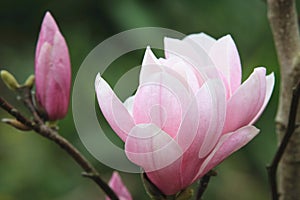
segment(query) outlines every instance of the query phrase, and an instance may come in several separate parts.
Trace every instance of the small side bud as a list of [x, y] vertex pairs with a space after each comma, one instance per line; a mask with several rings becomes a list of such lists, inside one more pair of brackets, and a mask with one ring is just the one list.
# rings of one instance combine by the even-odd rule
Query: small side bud
[[3, 118], [1, 121], [12, 126], [17, 129], [21, 130], [22, 131], [29, 131], [32, 129], [28, 127], [19, 121], [15, 119], [7, 118]]
[[26, 80], [24, 84], [24, 86], [29, 87], [31, 89], [33, 87], [35, 80], [35, 76], [34, 75], [30, 75]]
[[194, 193], [193, 189], [186, 189], [182, 191], [181, 191], [176, 198], [176, 200], [189, 200], [193, 197]]
[[1, 70], [0, 74], [3, 81], [8, 88], [14, 91], [20, 87], [19, 83], [17, 81], [13, 75], [9, 72], [5, 70]]

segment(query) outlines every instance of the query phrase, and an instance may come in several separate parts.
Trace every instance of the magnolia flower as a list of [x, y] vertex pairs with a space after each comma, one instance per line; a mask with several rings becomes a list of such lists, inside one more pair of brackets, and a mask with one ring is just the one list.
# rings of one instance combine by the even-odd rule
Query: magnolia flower
[[[132, 199], [131, 195], [126, 187], [123, 183], [119, 174], [117, 173], [119, 172], [114, 172], [109, 182], [109, 185], [111, 188], [116, 194], [120, 200], [132, 200]], [[110, 200], [110, 198], [108, 197], [106, 197], [106, 200]]]
[[35, 76], [36, 94], [36, 98], [38, 105], [47, 115], [48, 120], [55, 120], [63, 118], [66, 114], [68, 109], [70, 92], [71, 80], [71, 68], [69, 54], [67, 45], [64, 38], [60, 32], [58, 27], [55, 21], [49, 12], [47, 12], [42, 23], [41, 29], [38, 40], [36, 49], [35, 60]]
[[149, 47], [146, 49], [140, 74], [139, 86], [134, 96], [130, 97], [123, 103], [119, 100], [105, 80], [98, 74], [95, 84], [98, 101], [103, 114], [112, 128], [125, 143], [125, 151], [128, 158], [134, 163], [142, 167], [150, 180], [166, 195], [172, 195], [184, 189], [203, 176], [210, 170], [234, 152], [242, 147], [258, 134], [259, 130], [252, 125], [261, 114], [270, 98], [274, 84], [274, 77], [273, 73], [267, 76], [265, 68], [261, 67], [255, 69], [248, 79], [241, 85], [241, 65], [238, 51], [232, 38], [228, 35], [217, 40], [203, 33], [188, 36], [182, 40], [165, 38], [165, 58], [157, 59]]

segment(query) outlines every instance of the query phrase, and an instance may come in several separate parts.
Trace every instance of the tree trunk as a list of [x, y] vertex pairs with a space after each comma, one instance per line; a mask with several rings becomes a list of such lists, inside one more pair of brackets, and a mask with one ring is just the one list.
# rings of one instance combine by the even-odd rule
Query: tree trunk
[[[300, 78], [300, 39], [299, 34], [298, 19], [295, 2], [294, 0], [268, 0], [268, 16], [273, 35], [281, 72], [279, 103], [276, 119], [278, 136], [280, 141], [286, 131], [289, 115], [289, 111], [292, 95], [292, 90]], [[279, 190], [280, 200], [300, 200], [300, 128], [298, 127], [295, 131], [290, 141], [282, 158], [279, 169]], [[300, 121], [300, 116], [299, 114], [300, 110], [299, 108], [296, 121], [298, 125]]]

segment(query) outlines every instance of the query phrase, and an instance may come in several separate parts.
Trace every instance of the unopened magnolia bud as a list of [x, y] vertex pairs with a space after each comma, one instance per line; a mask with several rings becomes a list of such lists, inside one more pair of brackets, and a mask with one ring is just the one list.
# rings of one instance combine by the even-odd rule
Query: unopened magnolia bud
[[7, 71], [5, 70], [1, 70], [0, 75], [1, 73], [1, 77], [3, 81], [8, 88], [12, 90], [15, 90], [21, 86], [19, 84], [13, 75]]
[[66, 42], [57, 25], [54, 19], [48, 11], [44, 18], [38, 40], [35, 55], [35, 84], [36, 92], [35, 94], [38, 106], [42, 108], [47, 114], [47, 120], [52, 121], [58, 120], [64, 118], [67, 114], [69, 103], [71, 84], [71, 66], [68, 48]]
[[31, 89], [33, 87], [35, 79], [35, 76], [34, 75], [30, 75], [26, 80], [24, 84], [24, 86], [29, 87]]
[[19, 121], [15, 119], [7, 118], [3, 118], [1, 121], [12, 126], [17, 129], [24, 131], [29, 131], [32, 129], [30, 128]]

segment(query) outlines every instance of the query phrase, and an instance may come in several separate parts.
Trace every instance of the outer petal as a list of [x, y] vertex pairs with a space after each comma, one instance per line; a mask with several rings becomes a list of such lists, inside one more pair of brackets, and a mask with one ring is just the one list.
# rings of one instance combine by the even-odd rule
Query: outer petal
[[[35, 78], [36, 94], [37, 100], [42, 107], [45, 108], [46, 100], [47, 100], [47, 96], [46, 94], [49, 81], [49, 77], [48, 75], [49, 69], [51, 62], [51, 56], [52, 46], [48, 43], [44, 43], [40, 51], [40, 55], [36, 57], [35, 63]], [[49, 82], [52, 83], [53, 85], [53, 82]]]
[[154, 74], [144, 81], [144, 84], [140, 85], [136, 93], [135, 98], [133, 112], [134, 119], [136, 124], [143, 123], [154, 123], [161, 128], [166, 132], [173, 137], [176, 135], [182, 119], [183, 113], [186, 109], [190, 100], [190, 93], [188, 89], [177, 79], [173, 76], [166, 72]]
[[141, 69], [139, 80], [140, 80], [139, 82], [141, 85], [144, 81], [146, 79], [154, 73], [160, 72], [163, 71], [161, 67], [160, 68], [160, 63], [158, 59], [155, 56], [151, 50], [149, 46], [147, 46], [144, 56]]
[[[175, 161], [170, 165], [166, 167], [156, 171], [148, 172], [147, 175], [151, 182], [155, 184], [165, 195], [171, 195], [175, 194], [181, 190], [185, 188], [185, 187], [186, 186], [182, 185], [181, 177], [182, 177], [180, 169], [181, 162], [182, 162], [180, 157], [179, 159]], [[168, 154], [164, 156], [168, 157]]]
[[130, 96], [132, 97], [128, 97], [123, 104], [124, 104], [124, 105], [130, 114], [132, 116], [133, 116], [133, 112], [134, 98], [136, 96]]
[[230, 87], [230, 94], [233, 94], [238, 87], [240, 86], [241, 82], [241, 65], [239, 55], [235, 44], [233, 40], [230, 35], [227, 35], [217, 40], [217, 41], [211, 49], [209, 54], [211, 58], [217, 67], [222, 73], [225, 76]]
[[266, 77], [267, 86], [266, 87], [266, 94], [265, 99], [263, 105], [258, 113], [250, 123], [251, 124], [255, 123], [255, 122], [260, 116], [264, 110], [268, 103], [271, 97], [273, 91], [275, 80], [274, 73], [272, 73]]
[[165, 55], [168, 60], [171, 56], [176, 56], [181, 58], [194, 67], [200, 70], [201, 68], [209, 66], [213, 66], [213, 62], [212, 61], [208, 55], [202, 47], [198, 45], [195, 41], [190, 38], [186, 38], [183, 40], [174, 39], [170, 38], [165, 38], [164, 42], [165, 48]]
[[[52, 45], [53, 44], [54, 36], [56, 32], [59, 32], [59, 29], [54, 19], [50, 13], [51, 12], [46, 12], [42, 23], [38, 41], [36, 49], [36, 56], [38, 56], [40, 52], [40, 50], [43, 44], [46, 42]], [[37, 60], [37, 57], [36, 58]]]
[[[162, 66], [165, 67], [167, 71], [173, 74], [176, 73], [185, 80], [183, 81], [180, 82], [186, 82], [193, 92], [194, 93], [196, 93], [202, 84], [203, 83], [203, 79], [196, 69], [188, 63], [186, 62], [182, 59], [178, 57], [172, 57], [168, 59], [164, 59], [160, 58], [159, 60]], [[181, 80], [180, 78], [177, 79]]]
[[[126, 187], [123, 183], [119, 174], [115, 171], [112, 176], [109, 182], [109, 185], [119, 198], [121, 200], [132, 200], [132, 199], [131, 195]], [[110, 200], [110, 198], [108, 197], [106, 197], [106, 200]]]
[[211, 80], [201, 87], [195, 98], [195, 102], [193, 102], [185, 117], [178, 134], [178, 142], [185, 151], [183, 157], [181, 169], [182, 173], [182, 181], [184, 186], [187, 186], [191, 184], [194, 177], [197, 172], [202, 161], [201, 157], [206, 157], [208, 154], [216, 144], [220, 137], [223, 128], [225, 117], [226, 109], [225, 92], [221, 81]]
[[181, 159], [182, 151], [178, 144], [166, 133], [153, 124], [141, 124], [134, 127], [130, 133], [125, 143], [125, 151], [128, 158], [134, 163], [142, 167], [146, 172], [149, 179], [162, 191], [166, 194], [177, 193], [181, 188], [180, 161]]
[[110, 87], [100, 75], [99, 73], [96, 78], [95, 85], [98, 102], [102, 112], [108, 122], [112, 128], [118, 135], [123, 141], [125, 141], [127, 137], [128, 134], [134, 125], [135, 125], [131, 116], [124, 105], [122, 103], [117, 97], [114, 93], [112, 89]]
[[194, 181], [206, 174], [207, 172], [216, 166], [226, 158], [236, 151], [238, 150], [245, 145], [250, 141], [259, 133], [259, 129], [258, 129], [253, 126], [246, 126], [234, 132], [223, 135], [217, 145], [203, 163], [198, 173], [195, 177]]
[[180, 146], [176, 143], [174, 139], [154, 124], [138, 124], [131, 130], [127, 139], [125, 143], [125, 151], [128, 158], [134, 163], [142, 167], [147, 172], [159, 170], [169, 165], [170, 165], [181, 157], [182, 153]]
[[[144, 57], [140, 74], [140, 82], [139, 80], [140, 85], [141, 85], [150, 81], [154, 81], [149, 77], [154, 77], [159, 73], [165, 72], [174, 78], [181, 82], [181, 84], [185, 86], [187, 88], [189, 88], [189, 86], [185, 76], [182, 76], [182, 73], [185, 73], [186, 70], [182, 70], [184, 69], [188, 67], [189, 66], [183, 65], [179, 67], [174, 66], [176, 65], [180, 62], [182, 62], [182, 59], [178, 57], [173, 57], [170, 59], [157, 59], [151, 50], [149, 46], [148, 46], [145, 53]], [[153, 80], [156, 81], [158, 80]]]
[[195, 73], [198, 79], [199, 85], [201, 86], [203, 82], [209, 79], [220, 78], [220, 76], [216, 67], [212, 60], [208, 54], [193, 38], [194, 37], [187, 37], [183, 39], [185, 40], [181, 40], [169, 38], [165, 38], [164, 42], [165, 48], [165, 53], [166, 59], [170, 59], [173, 57], [178, 57], [180, 58], [186, 63], [194, 69], [194, 73]]
[[187, 36], [187, 38], [189, 38], [196, 42], [199, 46], [201, 46], [208, 54], [210, 50], [213, 45], [214, 45], [216, 41], [217, 40], [208, 35], [204, 33], [200, 33], [198, 34], [192, 34]]
[[260, 110], [263, 105], [265, 99], [266, 91], [266, 87], [265, 68], [256, 68], [249, 78], [244, 82], [242, 86], [238, 88], [238, 89], [233, 95], [229, 101], [227, 105], [227, 111], [225, 125], [223, 133], [226, 133], [234, 131], [240, 128], [249, 124], [255, 117]]
[[71, 78], [71, 67], [68, 49], [65, 41], [62, 35], [58, 31], [55, 35], [52, 50], [50, 56], [51, 57], [47, 67], [44, 68], [48, 68], [47, 77], [46, 81], [47, 87], [45, 91], [47, 100], [46, 108], [48, 115], [50, 119], [56, 119], [61, 118], [65, 116], [68, 110], [69, 100], [70, 96]]

